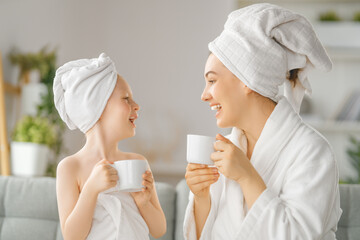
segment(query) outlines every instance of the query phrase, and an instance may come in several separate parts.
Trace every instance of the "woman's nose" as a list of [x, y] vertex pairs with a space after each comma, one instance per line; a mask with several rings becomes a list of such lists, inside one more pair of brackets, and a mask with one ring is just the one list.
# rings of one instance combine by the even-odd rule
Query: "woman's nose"
[[208, 91], [207, 88], [205, 88], [201, 96], [201, 100], [207, 102], [205, 101], [209, 101], [211, 98], [211, 96]]

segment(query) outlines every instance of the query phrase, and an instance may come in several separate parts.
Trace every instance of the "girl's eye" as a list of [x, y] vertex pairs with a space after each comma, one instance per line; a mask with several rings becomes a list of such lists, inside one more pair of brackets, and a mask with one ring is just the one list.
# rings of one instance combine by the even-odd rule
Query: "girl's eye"
[[123, 98], [127, 101], [129, 101], [129, 97], [127, 97]]

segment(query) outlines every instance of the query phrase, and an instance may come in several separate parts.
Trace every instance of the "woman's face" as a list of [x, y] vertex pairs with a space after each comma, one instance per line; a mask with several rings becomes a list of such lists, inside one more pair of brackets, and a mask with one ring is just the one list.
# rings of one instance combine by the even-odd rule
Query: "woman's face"
[[120, 140], [126, 138], [134, 136], [136, 127], [134, 123], [138, 116], [137, 111], [139, 110], [139, 106], [133, 99], [132, 92], [128, 84], [122, 77], [118, 75], [117, 81], [113, 92], [108, 101], [104, 111], [101, 117], [101, 120], [103, 127]]
[[237, 126], [241, 126], [242, 118], [246, 113], [247, 99], [247, 94], [251, 90], [230, 71], [226, 68], [214, 54], [210, 54], [206, 63], [204, 75], [206, 83], [206, 85], [201, 97], [202, 100], [208, 102], [211, 108], [216, 111], [217, 126], [221, 128], [225, 128]]

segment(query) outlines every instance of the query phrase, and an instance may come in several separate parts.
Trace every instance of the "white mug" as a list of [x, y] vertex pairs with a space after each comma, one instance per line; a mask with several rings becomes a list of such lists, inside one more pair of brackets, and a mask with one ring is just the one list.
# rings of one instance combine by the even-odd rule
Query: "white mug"
[[144, 186], [142, 185], [143, 179], [142, 175], [145, 173], [148, 168], [148, 164], [146, 160], [130, 159], [132, 160], [121, 160], [117, 161], [110, 165], [113, 167], [117, 170], [119, 179], [118, 182], [117, 188], [121, 191], [126, 192], [136, 192], [141, 191]]
[[214, 151], [214, 142], [216, 141], [214, 137], [205, 136], [199, 135], [194, 135], [190, 134], [188, 135], [187, 136], [187, 162], [192, 163], [202, 164], [209, 165], [214, 165], [214, 163], [211, 159], [210, 156]]

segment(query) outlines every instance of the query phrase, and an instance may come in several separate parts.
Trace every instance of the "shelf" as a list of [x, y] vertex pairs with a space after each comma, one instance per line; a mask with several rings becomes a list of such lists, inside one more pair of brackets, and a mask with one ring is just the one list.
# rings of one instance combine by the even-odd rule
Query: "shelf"
[[[338, 2], [345, 3], [358, 3], [359, 0], [340, 0], [342, 1], [336, 0], [271, 0], [267, 2], [274, 4], [279, 3], [292, 3], [290, 4], [297, 3], [304, 3], [308, 4], [319, 3], [325, 3], [323, 4], [330, 3], [340, 3]], [[241, 6], [245, 3], [262, 3], [265, 1], [257, 0], [238, 0], [238, 2], [240, 5]]]
[[321, 22], [319, 21], [313, 24], [315, 30], [324, 46], [331, 48], [352, 49], [360, 49], [360, 22], [349, 21], [329, 22]]
[[360, 122], [342, 122], [330, 121], [327, 121], [323, 122], [307, 122], [310, 126], [314, 127], [317, 130], [321, 132], [332, 133], [359, 133], [360, 135]]

